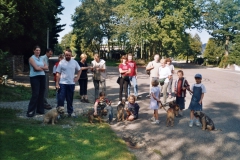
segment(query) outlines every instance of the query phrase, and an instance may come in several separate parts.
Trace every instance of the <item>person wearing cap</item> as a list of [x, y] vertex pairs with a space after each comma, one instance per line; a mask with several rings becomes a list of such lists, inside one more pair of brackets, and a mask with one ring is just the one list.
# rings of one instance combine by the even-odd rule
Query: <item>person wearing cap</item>
[[190, 118], [189, 127], [192, 127], [195, 120], [195, 122], [196, 126], [200, 126], [201, 125], [198, 118], [196, 119], [194, 119], [194, 111], [202, 111], [202, 103], [204, 95], [205, 92], [206, 94], [206, 89], [204, 85], [201, 83], [202, 77], [202, 75], [201, 74], [197, 74], [196, 73], [195, 78], [196, 83], [192, 86], [190, 91], [192, 94], [192, 96], [190, 104], [188, 109], [190, 109]]

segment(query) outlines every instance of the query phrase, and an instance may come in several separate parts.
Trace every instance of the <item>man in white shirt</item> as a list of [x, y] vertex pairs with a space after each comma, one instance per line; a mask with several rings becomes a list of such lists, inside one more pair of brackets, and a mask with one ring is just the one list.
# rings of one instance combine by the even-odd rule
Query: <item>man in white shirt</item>
[[[49, 89], [49, 69], [48, 70], [44, 70], [45, 74], [45, 85], [44, 100], [44, 108], [47, 109], [52, 109], [51, 105], [47, 102], [48, 95]], [[40, 57], [43, 61], [48, 67], [49, 68], [49, 58], [52, 57], [53, 53], [52, 49], [48, 48], [46, 51], [46, 54]]]
[[[69, 118], [72, 115], [73, 111], [73, 97], [75, 88], [75, 84], [78, 80], [80, 78], [81, 70], [79, 65], [77, 61], [73, 59], [71, 59], [72, 57], [72, 52], [70, 49], [66, 49], [65, 53], [64, 51], [65, 58], [59, 62], [59, 64], [56, 70], [56, 89], [58, 89], [58, 106], [64, 106], [64, 101], [66, 98], [67, 104], [67, 110]], [[77, 75], [75, 78], [75, 71], [77, 71]]]

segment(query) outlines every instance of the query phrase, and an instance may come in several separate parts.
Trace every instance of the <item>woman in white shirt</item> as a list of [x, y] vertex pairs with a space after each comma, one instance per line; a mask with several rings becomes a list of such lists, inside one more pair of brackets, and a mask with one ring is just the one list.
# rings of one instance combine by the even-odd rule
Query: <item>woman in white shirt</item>
[[170, 79], [172, 78], [172, 74], [169, 68], [168, 66], [167, 68], [166, 62], [167, 64], [166, 59], [161, 59], [160, 64], [161, 62], [161, 65], [159, 69], [159, 80], [161, 87], [162, 85], [163, 100], [163, 104], [167, 103], [166, 102], [167, 96], [167, 91], [169, 80]]

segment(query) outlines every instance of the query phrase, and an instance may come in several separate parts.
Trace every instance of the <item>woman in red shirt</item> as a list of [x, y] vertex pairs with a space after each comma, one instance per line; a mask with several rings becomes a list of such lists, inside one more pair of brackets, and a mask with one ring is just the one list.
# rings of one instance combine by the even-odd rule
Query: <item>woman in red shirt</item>
[[121, 76], [119, 86], [120, 84], [119, 97], [119, 101], [118, 105], [119, 104], [122, 102], [122, 98], [123, 88], [124, 90], [125, 98], [125, 102], [127, 102], [128, 95], [127, 91], [128, 85], [130, 81], [129, 80], [129, 73], [131, 73], [131, 71], [130, 66], [126, 63], [127, 59], [127, 58], [124, 54], [121, 58], [121, 64], [119, 64], [119, 72]]

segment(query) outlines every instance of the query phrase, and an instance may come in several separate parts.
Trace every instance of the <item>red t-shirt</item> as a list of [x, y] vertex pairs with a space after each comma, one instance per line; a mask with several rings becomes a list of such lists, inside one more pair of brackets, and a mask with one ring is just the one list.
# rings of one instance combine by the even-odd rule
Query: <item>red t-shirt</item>
[[[119, 66], [119, 68], [120, 68], [124, 71], [129, 70], [130, 66], [127, 64], [125, 64], [125, 65], [121, 63]], [[124, 76], [128, 75], [129, 74], [123, 73], [120, 74]]]
[[137, 66], [135, 61], [128, 61], [127, 63], [130, 67], [131, 71], [129, 75], [130, 76], [136, 76], [136, 70]]

